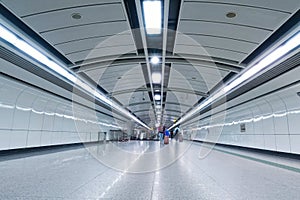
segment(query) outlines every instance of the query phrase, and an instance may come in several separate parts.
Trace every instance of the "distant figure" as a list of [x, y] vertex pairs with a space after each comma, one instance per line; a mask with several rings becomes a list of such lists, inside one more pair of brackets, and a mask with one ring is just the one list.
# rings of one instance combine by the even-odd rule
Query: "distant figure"
[[170, 131], [167, 129], [165, 129], [164, 134], [164, 144], [168, 144], [169, 143]]
[[170, 131], [167, 129], [166, 128], [164, 133], [165, 135], [166, 136], [170, 137]]

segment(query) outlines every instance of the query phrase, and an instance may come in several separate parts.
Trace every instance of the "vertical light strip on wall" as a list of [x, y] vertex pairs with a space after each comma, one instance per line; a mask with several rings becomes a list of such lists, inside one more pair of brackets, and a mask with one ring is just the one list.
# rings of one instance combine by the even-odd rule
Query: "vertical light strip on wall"
[[146, 0], [144, 1], [143, 2], [143, 9], [145, 25], [146, 30], [147, 34], [161, 34], [162, 20], [162, 12], [161, 1], [152, 1]]
[[81, 88], [87, 92], [91, 95], [98, 98], [102, 102], [112, 107], [116, 110], [122, 113], [126, 116], [129, 117], [144, 127], [150, 130], [150, 128], [125, 109], [115, 103], [106, 97], [105, 95], [94, 89], [78, 77], [74, 74], [50, 59], [42, 53], [33, 47], [18, 36], [8, 29], [1, 24], [0, 25], [0, 38], [11, 44], [23, 52], [41, 63], [52, 70], [59, 75], [65, 78]]

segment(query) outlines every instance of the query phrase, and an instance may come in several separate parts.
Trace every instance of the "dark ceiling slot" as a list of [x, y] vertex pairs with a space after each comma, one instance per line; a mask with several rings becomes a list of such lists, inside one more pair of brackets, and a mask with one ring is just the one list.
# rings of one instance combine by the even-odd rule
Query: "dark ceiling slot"
[[171, 0], [170, 3], [169, 8], [169, 12], [168, 27], [168, 33], [167, 44], [166, 51], [167, 49], [167, 54], [173, 54], [173, 52], [175, 41], [177, 28], [178, 22], [179, 13], [181, 4], [181, 0]]
[[140, 28], [139, 23], [135, 1], [136, 0], [124, 0], [125, 10], [126, 8], [127, 15], [130, 25], [133, 36], [134, 41], [137, 49], [138, 54], [144, 54], [144, 50], [143, 47], [141, 34], [139, 28]]

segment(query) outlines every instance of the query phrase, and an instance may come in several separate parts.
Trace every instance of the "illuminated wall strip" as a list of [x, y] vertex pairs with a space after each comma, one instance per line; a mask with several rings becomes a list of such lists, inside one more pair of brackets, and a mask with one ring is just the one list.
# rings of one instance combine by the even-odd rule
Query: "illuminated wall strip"
[[200, 130], [219, 127], [228, 126], [237, 125], [246, 123], [257, 122], [263, 120], [265, 120], [271, 118], [279, 118], [294, 114], [300, 115], [300, 110], [291, 110], [293, 111], [289, 111], [280, 113], [275, 113], [267, 115], [263, 115], [252, 118], [235, 121], [224, 123], [215, 124], [209, 125], [202, 125], [199, 127], [192, 129], [193, 130]]
[[41, 115], [55, 116], [63, 118], [71, 119], [75, 121], [83, 121], [81, 122], [96, 124], [104, 126], [109, 127], [120, 129], [122, 129], [123, 128], [116, 125], [110, 124], [108, 124], [103, 122], [90, 120], [82, 118], [75, 117], [71, 115], [69, 115], [58, 113], [52, 112], [38, 111], [32, 108], [28, 107], [17, 106], [9, 105], [1, 103], [0, 104], [0, 108], [12, 109], [16, 109], [22, 111], [28, 112], [32, 112], [36, 114]]
[[69, 71], [62, 66], [58, 65], [57, 63], [53, 61], [36, 49], [19, 37], [5, 27], [0, 23], [0, 37], [20, 50], [49, 68], [61, 76], [72, 82], [74, 84], [80, 87], [94, 97], [96, 97], [102, 102], [112, 107], [126, 116], [129, 117], [144, 127], [150, 130], [150, 128], [126, 110], [109, 99], [103, 94], [93, 88], [86, 83], [78, 77], [73, 72]]

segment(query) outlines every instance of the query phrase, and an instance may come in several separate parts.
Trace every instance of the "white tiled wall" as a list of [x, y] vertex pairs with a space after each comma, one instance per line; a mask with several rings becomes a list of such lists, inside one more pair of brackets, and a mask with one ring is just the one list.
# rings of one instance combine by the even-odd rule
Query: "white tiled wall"
[[[250, 147], [285, 152], [290, 152], [300, 154], [300, 133], [299, 129], [300, 117], [300, 98], [295, 91], [300, 91], [300, 84], [298, 84], [263, 97], [246, 103], [221, 113], [227, 118], [222, 122], [216, 121], [214, 120], [209, 123], [209, 119], [205, 119], [200, 122], [201, 124], [198, 129], [198, 133], [196, 139], [227, 144]], [[246, 132], [240, 132], [240, 123], [245, 123], [246, 127]], [[222, 130], [215, 124], [221, 124], [224, 126]], [[204, 132], [203, 132], [206, 128], [210, 133], [206, 136]], [[216, 135], [220, 135], [219, 139], [215, 142]], [[207, 127], [203, 126], [205, 123]]]
[[[0, 150], [44, 146], [51, 145], [83, 142], [96, 141], [98, 140], [98, 131], [110, 132], [111, 127], [100, 125], [89, 122], [85, 122], [69, 117], [75, 117], [79, 118], [78, 114], [73, 116], [73, 111], [72, 104], [67, 101], [34, 88], [28, 87], [13, 80], [0, 77]], [[107, 123], [112, 122], [112, 119], [100, 114], [95, 115], [95, 111], [78, 105], [82, 111], [81, 119], [88, 119], [95, 122], [102, 118], [108, 121]]]

